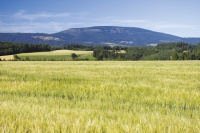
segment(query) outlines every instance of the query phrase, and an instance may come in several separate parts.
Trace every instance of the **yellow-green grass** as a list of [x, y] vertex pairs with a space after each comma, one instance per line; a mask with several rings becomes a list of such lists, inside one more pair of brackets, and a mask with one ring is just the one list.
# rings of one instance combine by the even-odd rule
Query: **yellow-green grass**
[[92, 51], [82, 51], [68, 50], [54, 50], [56, 51], [44, 52], [40, 52], [26, 53], [18, 54], [21, 56], [36, 55], [71, 55], [73, 53], [80, 54], [78, 55], [92, 54]]
[[57, 132], [75, 132], [79, 133], [86, 132], [106, 132], [110, 133], [114, 132], [147, 133], [163, 132], [170, 133], [200, 133], [200, 61], [184, 61], [130, 62], [132, 61], [92, 62], [75, 62], [71, 61], [65, 62], [38, 62], [0, 62], [0, 132], [4, 133], [11, 132], [33, 132], [41, 133], [46, 132], [50, 133]]
[[27, 59], [27, 58], [31, 60], [38, 60], [36, 59], [45, 60], [43, 59], [48, 60], [52, 59], [57, 60], [68, 60], [72, 59], [71, 56], [72, 53], [74, 53], [78, 55], [78, 59], [84, 59], [86, 58], [91, 59], [95, 59], [92, 56], [92, 52], [94, 51], [83, 51], [67, 50], [54, 50], [56, 51], [44, 52], [38, 52], [30, 53], [26, 53], [16, 54], [22, 59]]
[[13, 60], [13, 58], [14, 60], [13, 55], [7, 55], [3, 56], [0, 56], [0, 59], [3, 60]]

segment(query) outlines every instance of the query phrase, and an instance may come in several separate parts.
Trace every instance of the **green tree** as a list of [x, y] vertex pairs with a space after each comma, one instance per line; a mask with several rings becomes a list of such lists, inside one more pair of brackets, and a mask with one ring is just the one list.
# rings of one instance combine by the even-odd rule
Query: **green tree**
[[176, 50], [173, 50], [170, 57], [171, 60], [178, 60], [179, 56], [178, 58], [178, 52], [177, 54]]
[[28, 61], [30, 60], [28, 56], [26, 56], [25, 60]]
[[184, 60], [188, 60], [191, 59], [190, 51], [183, 51], [183, 58]]
[[13, 55], [14, 60], [16, 61], [22, 59], [17, 55]]
[[200, 60], [200, 49], [199, 49], [195, 52], [195, 56], [197, 60]]
[[71, 54], [72, 59], [75, 59], [79, 56], [74, 53]]
[[103, 60], [103, 56], [102, 53], [100, 54], [95, 58], [98, 60]]

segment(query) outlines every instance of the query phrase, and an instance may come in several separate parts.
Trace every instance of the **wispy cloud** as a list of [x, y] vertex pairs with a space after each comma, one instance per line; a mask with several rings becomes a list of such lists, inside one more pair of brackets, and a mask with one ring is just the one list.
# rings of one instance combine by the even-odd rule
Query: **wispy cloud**
[[113, 23], [116, 24], [114, 23], [119, 24], [129, 24], [142, 23], [146, 23], [149, 21], [142, 19], [125, 19], [113, 17], [106, 17], [104, 18], [97, 18], [92, 20], [95, 21], [100, 22], [104, 22], [108, 23], [107, 22]]
[[151, 29], [152, 30], [161, 32], [175, 35], [183, 37], [199, 37], [197, 36], [198, 34], [200, 29], [200, 25], [195, 25], [180, 23], [181, 24], [171, 23], [156, 23], [158, 22], [152, 23], [152, 22], [148, 24], [147, 28]]
[[8, 23], [0, 22], [0, 32], [3, 33], [14, 33], [18, 32], [23, 33], [54, 33], [59, 32], [63, 30], [65, 30], [69, 28], [76, 27], [82, 27], [86, 24], [82, 23], [70, 22], [57, 22], [51, 21], [53, 22], [28, 22], [18, 23], [12, 24], [14, 23]]
[[35, 20], [35, 19], [48, 18], [59, 18], [66, 17], [70, 16], [70, 13], [51, 13], [43, 12], [31, 14], [26, 12], [27, 11], [22, 10], [14, 14], [14, 17], [22, 19]]
[[127, 24], [131, 24], [140, 23], [144, 23], [149, 22], [147, 20], [133, 19], [116, 19], [112, 20], [113, 22]]
[[27, 13], [26, 11], [22, 10], [16, 13], [8, 15], [0, 14], [0, 32], [6, 32], [10, 33], [13, 32], [17, 32], [28, 33], [26, 32], [32, 33], [36, 32], [45, 33], [53, 33], [68, 29], [68, 28], [77, 27], [84, 27], [85, 23], [81, 21], [89, 14], [84, 12], [76, 13], [69, 13], [65, 12], [57, 13], [49, 13], [45, 12], [35, 13]]
[[18, 23], [14, 24], [10, 23], [1, 23], [0, 26], [0, 32], [9, 32], [7, 33], [16, 32], [27, 33], [42, 32], [42, 31], [46, 33], [50, 33], [54, 31], [58, 31], [62, 30], [62, 26], [59, 23], [55, 22], [38, 23], [38, 22], [29, 23], [23, 22], [25, 23]]
[[117, 26], [134, 27], [138, 27], [156, 31], [166, 33], [172, 34], [184, 37], [188, 36], [192, 37], [198, 35], [200, 30], [200, 25], [198, 24], [181, 23], [169, 22], [159, 22], [155, 20], [142, 19], [132, 18], [122, 18], [110, 16], [100, 17], [94, 17], [92, 13], [86, 12], [73, 13], [63, 12], [60, 13], [46, 12], [31, 13], [24, 10], [21, 10], [17, 12], [12, 14], [0, 14], [0, 32], [23, 32], [27, 33], [28, 32], [32, 33], [36, 32], [45, 33], [53, 33], [68, 29], [69, 28], [87, 27], [94, 26]]
[[113, 17], [106, 17], [104, 18], [99, 18], [91, 19], [89, 23], [94, 26], [96, 25], [100, 26], [104, 25], [105, 26], [118, 26], [133, 27], [138, 27], [136, 26], [141, 27], [142, 25], [146, 25], [148, 22], [148, 20], [138, 19], [124, 19]]
[[160, 29], [166, 29], [170, 28], [175, 29], [194, 29], [198, 27], [195, 25], [179, 24], [158, 24], [160, 25], [156, 25], [155, 28]]

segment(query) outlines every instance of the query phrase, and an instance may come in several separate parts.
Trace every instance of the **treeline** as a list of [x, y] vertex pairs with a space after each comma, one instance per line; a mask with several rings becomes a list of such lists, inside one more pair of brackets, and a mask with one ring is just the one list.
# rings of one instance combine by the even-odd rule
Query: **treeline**
[[110, 49], [105, 49], [102, 47], [98, 47], [94, 49], [93, 52], [93, 57], [94, 57], [98, 60], [125, 60], [126, 53], [122, 53], [121, 50], [122, 49], [114, 49], [116, 48]]
[[50, 51], [51, 49], [50, 45], [44, 44], [32, 44], [16, 43], [4, 42], [0, 42], [0, 56], [3, 55], [9, 55], [21, 53], [35, 52]]
[[62, 49], [75, 50], [89, 51], [93, 51], [94, 49], [94, 47], [92, 46], [83, 45], [77, 44], [72, 44], [68, 45], [64, 45], [63, 44]]
[[95, 57], [97, 61], [98, 60], [131, 60], [135, 61], [140, 60], [200, 60], [200, 43], [195, 45], [190, 44], [182, 42], [170, 42], [172, 43], [167, 43], [159, 44], [156, 46], [135, 46], [131, 47], [119, 46], [90, 46], [77, 44], [67, 45], [62, 47], [62, 49], [79, 50], [86, 50], [93, 51], [93, 57]]
[[106, 50], [114, 50], [112, 49], [117, 50], [124, 50], [128, 48], [125, 46], [107, 46], [109, 45], [97, 46], [86, 45], [80, 44], [67, 44], [69, 45], [58, 46], [60, 45], [56, 46], [51, 46], [51, 49], [54, 50], [59, 50], [63, 49], [74, 50], [89, 51], [92, 51], [98, 48], [100, 48]]
[[190, 44], [182, 42], [176, 42], [159, 44], [156, 46], [135, 46], [131, 47], [119, 46], [91, 46], [76, 44], [67, 45], [59, 46], [53, 46], [42, 44], [30, 44], [16, 43], [0, 42], [0, 55], [8, 55], [21, 53], [34, 52], [38, 52], [56, 50], [61, 49], [76, 50], [89, 51], [93, 51], [93, 57], [95, 57], [97, 61], [98, 60], [131, 60], [135, 61], [140, 60], [200, 60], [200, 43], [195, 45]]
[[130, 47], [125, 48], [125, 53], [120, 53], [121, 49], [117, 50], [115, 49], [109, 50], [102, 48], [96, 48], [93, 52], [93, 57], [94, 57], [98, 60], [135, 60], [133, 61], [142, 60], [200, 60], [200, 44], [194, 45], [182, 42], [172, 42], [174, 43], [170, 43], [160, 44], [156, 46], [152, 46]]
[[125, 54], [126, 56], [125, 52], [123, 53], [121, 53], [122, 49], [123, 51], [127, 50], [128, 47], [122, 46], [91, 46], [76, 44], [73, 44], [69, 45], [65, 45], [61, 48], [65, 49], [74, 50], [92, 51], [93, 51], [93, 57], [94, 57], [98, 60], [125, 60]]

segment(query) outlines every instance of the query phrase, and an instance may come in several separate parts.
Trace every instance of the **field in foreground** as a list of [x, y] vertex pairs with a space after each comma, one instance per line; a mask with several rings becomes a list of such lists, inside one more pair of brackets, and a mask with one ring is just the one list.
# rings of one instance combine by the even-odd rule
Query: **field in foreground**
[[136, 133], [157, 132], [182, 133], [186, 132], [191, 133], [200, 133], [200, 61], [180, 61], [174, 62], [170, 61], [156, 62], [121, 62], [117, 61], [109, 62], [47, 62], [18, 62], [0, 62], [0, 132], [4, 133], [13, 132], [31, 132], [35, 133], [52, 132], [89, 132], [93, 133], [98, 132], [132, 132]]

